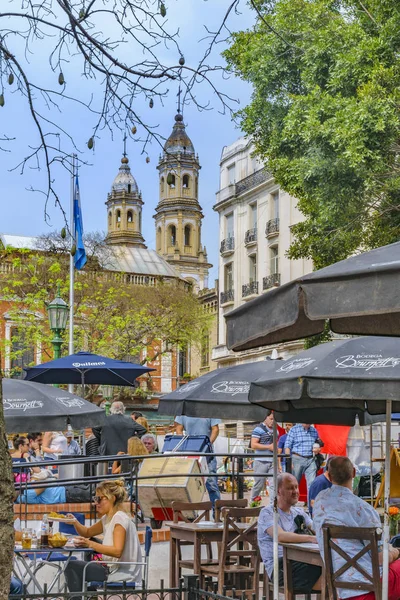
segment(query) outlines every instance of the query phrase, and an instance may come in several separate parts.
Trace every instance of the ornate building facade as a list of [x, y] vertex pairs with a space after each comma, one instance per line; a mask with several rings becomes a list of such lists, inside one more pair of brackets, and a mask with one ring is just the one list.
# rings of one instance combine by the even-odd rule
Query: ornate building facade
[[203, 214], [198, 198], [199, 192], [199, 176], [200, 166], [198, 156], [190, 139], [187, 135], [182, 115], [178, 112], [172, 132], [165, 144], [157, 168], [159, 172], [159, 200], [154, 217], [156, 229], [156, 251], [180, 272], [181, 276], [191, 282], [197, 291], [207, 288], [208, 284], [208, 271], [211, 266], [207, 261], [207, 253], [201, 242], [201, 229]]

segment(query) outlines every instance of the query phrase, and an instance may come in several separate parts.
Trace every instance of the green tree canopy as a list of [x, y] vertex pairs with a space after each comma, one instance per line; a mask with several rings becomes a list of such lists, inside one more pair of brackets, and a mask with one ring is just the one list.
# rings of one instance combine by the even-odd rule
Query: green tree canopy
[[240, 113], [242, 129], [253, 138], [257, 154], [266, 161], [277, 182], [289, 193], [297, 198], [305, 220], [292, 228], [294, 239], [289, 251], [290, 258], [309, 257], [318, 269], [344, 258], [357, 249], [374, 247], [395, 241], [400, 237], [400, 181], [399, 160], [400, 136], [400, 3], [396, 0], [251, 0], [258, 16], [254, 30], [233, 34], [233, 44], [225, 53], [229, 69], [253, 85], [252, 102]]
[[[113, 358], [139, 361], [140, 352], [147, 347], [145, 362], [155, 360], [158, 355], [175, 348], [185, 348], [190, 344], [200, 343], [208, 332], [210, 320], [197, 298], [183, 281], [164, 283], [160, 280], [156, 286], [132, 285], [126, 275], [101, 269], [95, 254], [105, 249], [98, 236], [89, 236], [89, 262], [86, 271], [76, 272], [75, 287], [75, 348], [106, 355]], [[2, 340], [3, 350], [8, 352], [13, 360], [27, 355], [27, 348], [42, 347], [42, 361], [52, 360], [51, 343], [52, 336], [47, 322], [46, 305], [52, 300], [59, 284], [62, 298], [68, 299], [69, 284], [68, 267], [69, 254], [53, 236], [49, 239], [42, 239], [39, 251], [4, 250], [0, 259], [9, 266], [0, 274], [0, 297], [9, 303], [8, 317], [14, 324], [12, 340]], [[112, 252], [112, 248], [106, 247], [107, 252]]]

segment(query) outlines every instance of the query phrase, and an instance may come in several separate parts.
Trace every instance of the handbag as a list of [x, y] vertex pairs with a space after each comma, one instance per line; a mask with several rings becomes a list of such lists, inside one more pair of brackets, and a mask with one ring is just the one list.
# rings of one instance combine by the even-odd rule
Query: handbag
[[296, 528], [294, 532], [295, 533], [302, 535], [314, 535], [314, 534], [307, 526], [305, 521], [305, 517], [302, 515], [298, 515], [294, 518], [294, 522], [296, 526]]

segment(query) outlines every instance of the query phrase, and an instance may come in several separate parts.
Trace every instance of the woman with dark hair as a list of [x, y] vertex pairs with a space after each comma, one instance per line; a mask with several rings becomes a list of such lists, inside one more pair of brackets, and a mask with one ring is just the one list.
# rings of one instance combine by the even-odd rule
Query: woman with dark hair
[[[13, 439], [13, 445], [14, 449], [11, 453], [12, 463], [15, 464], [25, 463], [28, 462], [27, 460], [29, 452], [29, 443], [27, 438], [18, 434]], [[14, 480], [17, 484], [28, 480], [30, 471], [21, 469], [16, 466], [13, 470], [14, 476]]]
[[[96, 494], [93, 499], [101, 519], [90, 527], [80, 524], [74, 516], [69, 513], [68, 517], [74, 520], [73, 524], [79, 536], [75, 538], [75, 546], [80, 547], [91, 548], [94, 552], [102, 554], [105, 562], [112, 563], [108, 569], [99, 563], [91, 564], [90, 577], [86, 575], [85, 580], [96, 581], [121, 582], [127, 581], [142, 582], [142, 558], [140, 545], [135, 525], [130, 515], [124, 510], [124, 504], [127, 500], [124, 480], [118, 480], [101, 482], [96, 489]], [[84, 568], [88, 563], [81, 561], [71, 561], [65, 572], [66, 579], [69, 590], [73, 592], [82, 590]], [[90, 539], [100, 534], [104, 535], [102, 544]], [[120, 563], [132, 562], [140, 564], [121, 564]]]

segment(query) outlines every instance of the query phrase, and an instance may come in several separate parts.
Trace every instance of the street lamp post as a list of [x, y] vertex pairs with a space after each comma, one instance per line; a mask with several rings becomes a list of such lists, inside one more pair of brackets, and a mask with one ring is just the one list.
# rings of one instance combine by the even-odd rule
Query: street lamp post
[[57, 297], [48, 304], [47, 309], [50, 328], [54, 335], [54, 336], [51, 342], [53, 347], [54, 359], [57, 359], [61, 357], [61, 346], [63, 342], [61, 335], [66, 330], [69, 310], [67, 303], [60, 297], [60, 287], [58, 284], [57, 291]]

